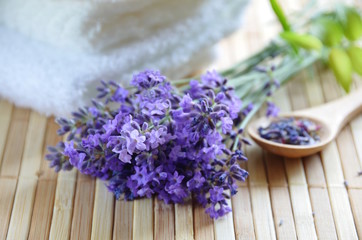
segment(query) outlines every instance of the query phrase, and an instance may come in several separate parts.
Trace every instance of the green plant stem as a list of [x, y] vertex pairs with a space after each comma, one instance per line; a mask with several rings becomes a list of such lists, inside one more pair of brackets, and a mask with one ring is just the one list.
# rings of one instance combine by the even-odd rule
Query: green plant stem
[[[268, 98], [265, 91], [264, 86], [270, 80], [265, 73], [265, 77], [258, 81], [252, 82], [247, 85], [240, 84], [239, 86], [235, 86], [235, 88], [241, 87], [241, 90], [236, 91], [237, 96], [243, 100], [243, 107], [247, 106], [251, 103], [253, 103], [253, 109], [242, 122], [240, 127], [243, 128], [247, 125], [250, 120], [256, 113], [260, 109], [262, 105]], [[286, 56], [286, 61], [276, 68], [273, 74], [274, 77], [279, 81], [281, 85], [285, 84], [290, 78], [302, 70], [306, 68], [320, 59], [320, 55], [312, 52], [308, 52], [301, 58], [299, 58]]]
[[223, 76], [230, 78], [243, 75], [244, 73], [248, 73], [249, 72], [258, 65], [262, 62], [271, 57], [276, 56], [284, 52], [289, 47], [285, 44], [281, 44], [281, 45], [272, 42], [258, 52], [247, 59], [236, 64], [230, 68], [224, 70], [220, 72]]
[[285, 31], [289, 31], [291, 30], [290, 25], [282, 9], [277, 1], [278, 0], [270, 0], [270, 3], [272, 8], [280, 22], [284, 30]]

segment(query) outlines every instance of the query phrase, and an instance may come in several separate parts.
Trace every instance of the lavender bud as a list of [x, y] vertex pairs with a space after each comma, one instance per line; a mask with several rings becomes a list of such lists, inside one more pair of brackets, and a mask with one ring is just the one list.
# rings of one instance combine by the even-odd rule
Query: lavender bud
[[133, 121], [131, 122], [131, 126], [139, 131], [141, 130], [140, 126], [137, 122]]
[[148, 127], [148, 123], [146, 122], [145, 121], [142, 125], [142, 131], [146, 131]]
[[263, 66], [258, 66], [254, 67], [254, 70], [258, 72], [265, 73], [267, 72], [267, 69]]

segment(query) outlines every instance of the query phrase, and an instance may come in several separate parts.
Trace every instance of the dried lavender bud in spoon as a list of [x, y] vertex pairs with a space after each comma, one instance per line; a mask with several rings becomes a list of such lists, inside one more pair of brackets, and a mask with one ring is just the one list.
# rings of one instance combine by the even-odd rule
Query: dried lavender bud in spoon
[[258, 130], [260, 136], [265, 139], [279, 143], [285, 144], [298, 145], [310, 145], [314, 144], [320, 140], [318, 133], [321, 127], [312, 121], [305, 119], [285, 118], [281, 118], [271, 123], [267, 128], [260, 127]]

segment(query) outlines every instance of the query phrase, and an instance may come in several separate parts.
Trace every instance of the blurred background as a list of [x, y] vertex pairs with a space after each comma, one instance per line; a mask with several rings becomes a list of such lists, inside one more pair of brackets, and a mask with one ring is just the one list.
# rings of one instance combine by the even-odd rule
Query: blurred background
[[[189, 75], [197, 70], [214, 67], [209, 65], [217, 56], [220, 60], [226, 55], [213, 46], [222, 39], [238, 30], [248, 35], [247, 39], [235, 38], [233, 53], [236, 61], [251, 55], [250, 48], [267, 44], [280, 28], [268, 1], [250, 0], [230, 0], [226, 1], [210, 0], [196, 0], [174, 1], [161, 0], [113, 1], [49, 1], [30, 0], [25, 2], [20, 0], [0, 0], [0, 86], [0, 95], [22, 107], [30, 107], [44, 114], [66, 115], [72, 110], [87, 103], [95, 93], [95, 88], [100, 80], [113, 80], [127, 84], [134, 73], [149, 68], [158, 69], [171, 79], [176, 79]], [[293, 13], [301, 12], [307, 5], [314, 5], [303, 13], [334, 7], [337, 2], [352, 3], [354, 1], [313, 1], [299, 0], [297, 1], [282, 1], [282, 7]], [[261, 38], [258, 26], [266, 26]], [[259, 13], [249, 10], [252, 3]], [[291, 21], [300, 15], [289, 14]], [[224, 68], [232, 64], [224, 61]]]

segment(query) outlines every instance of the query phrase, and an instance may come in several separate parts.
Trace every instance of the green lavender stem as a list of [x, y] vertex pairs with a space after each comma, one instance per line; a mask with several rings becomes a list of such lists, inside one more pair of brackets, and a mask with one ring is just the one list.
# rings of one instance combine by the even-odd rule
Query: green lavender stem
[[[273, 77], [279, 81], [281, 85], [285, 84], [293, 76], [314, 63], [320, 59], [320, 55], [312, 52], [306, 52], [306, 54], [301, 58], [286, 56], [285, 57], [287, 60], [279, 66], [276, 69], [273, 74]], [[258, 82], [256, 86], [254, 86], [254, 90], [245, 92], [239, 91], [236, 92], [237, 96], [243, 100], [243, 106], [246, 106], [253, 102], [255, 108], [249, 114], [242, 122], [241, 127], [244, 128], [250, 120], [256, 113], [261, 107], [264, 102], [268, 99], [263, 88], [267, 81], [270, 81], [269, 77], [265, 73], [265, 78]], [[251, 89], [251, 86], [241, 86], [244, 88]]]

